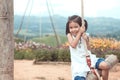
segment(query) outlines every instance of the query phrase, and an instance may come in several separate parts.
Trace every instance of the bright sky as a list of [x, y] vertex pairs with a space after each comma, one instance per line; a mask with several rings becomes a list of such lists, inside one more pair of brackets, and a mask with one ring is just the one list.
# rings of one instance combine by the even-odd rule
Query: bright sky
[[[83, 0], [84, 2], [84, 16], [87, 17], [110, 17], [119, 18], [120, 20], [120, 0]], [[70, 16], [74, 14], [82, 15], [81, 14], [81, 0], [47, 0], [49, 4], [50, 12], [51, 10], [52, 14], [57, 15], [66, 16]], [[14, 14], [18, 14], [23, 15], [25, 11], [28, 1], [30, 1], [29, 4], [28, 8], [26, 12], [26, 15], [29, 15], [31, 9], [31, 15], [41, 16], [42, 15], [49, 15], [48, 12], [48, 10], [46, 4], [46, 0], [14, 0]], [[32, 5], [32, 10], [31, 8]]]

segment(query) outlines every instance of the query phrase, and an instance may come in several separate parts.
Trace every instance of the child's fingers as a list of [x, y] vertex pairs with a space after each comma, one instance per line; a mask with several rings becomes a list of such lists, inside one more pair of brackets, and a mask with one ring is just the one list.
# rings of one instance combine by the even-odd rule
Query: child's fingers
[[85, 27], [83, 26], [81, 26], [80, 29], [82, 33], [85, 32]]

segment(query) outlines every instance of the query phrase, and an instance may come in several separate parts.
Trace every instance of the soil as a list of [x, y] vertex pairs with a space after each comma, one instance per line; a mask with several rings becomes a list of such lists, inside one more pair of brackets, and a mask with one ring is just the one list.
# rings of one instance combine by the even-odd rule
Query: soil
[[[37, 64], [37, 65], [32, 63], [35, 61], [31, 60], [15, 60], [14, 63], [14, 80], [71, 80], [71, 69], [70, 64], [64, 64], [60, 63], [62, 64], [56, 63], [52, 63], [48, 62], [48, 63]], [[109, 80], [120, 80], [120, 63], [116, 64], [110, 71], [109, 76]]]

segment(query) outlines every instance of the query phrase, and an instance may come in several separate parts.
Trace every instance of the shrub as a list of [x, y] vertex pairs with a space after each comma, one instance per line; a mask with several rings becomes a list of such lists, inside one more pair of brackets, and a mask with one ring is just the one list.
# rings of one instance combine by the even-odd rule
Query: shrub
[[69, 62], [70, 60], [70, 56], [69, 49], [60, 49], [59, 52], [59, 56], [58, 57], [59, 61]]
[[15, 51], [14, 55], [14, 59], [26, 59], [31, 60], [35, 58], [35, 56], [31, 49], [27, 48], [29, 49], [16, 50], [15, 48], [14, 53]]
[[15, 52], [14, 57], [16, 59], [24, 59], [24, 50], [16, 50], [15, 48]]
[[35, 56], [35, 60], [38, 61], [49, 61], [51, 58], [48, 50], [46, 49], [36, 49], [38, 50], [34, 50]]
[[[69, 45], [66, 41], [66, 43], [61, 46], [63, 47], [57, 48], [50, 47], [44, 46], [36, 48], [38, 47], [33, 48], [35, 49], [31, 48], [22, 49], [16, 50], [15, 48], [15, 59], [35, 59], [37, 61], [60, 61], [69, 62], [70, 60], [70, 54], [68, 46], [69, 46]], [[120, 41], [117, 41], [113, 39], [99, 38], [90, 38], [90, 42], [91, 50], [92, 53], [97, 55], [97, 57], [105, 57], [105, 55], [110, 54], [114, 54], [118, 56], [119, 62], [120, 60]]]

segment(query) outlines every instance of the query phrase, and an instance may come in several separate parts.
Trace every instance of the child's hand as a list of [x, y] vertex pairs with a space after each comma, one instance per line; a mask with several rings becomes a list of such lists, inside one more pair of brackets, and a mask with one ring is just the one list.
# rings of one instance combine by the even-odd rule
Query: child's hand
[[85, 26], [81, 26], [80, 28], [80, 32], [83, 34], [85, 31]]
[[82, 35], [83, 39], [87, 41], [88, 39], [88, 37], [86, 33], [84, 32]]
[[82, 35], [85, 31], [85, 27], [83, 25], [81, 28], [80, 26], [78, 33], [77, 34], [81, 36], [82, 36]]
[[91, 48], [90, 47], [89, 40], [89, 36], [85, 33], [84, 34], [83, 32], [82, 37], [86, 42], [87, 48], [89, 51]]

